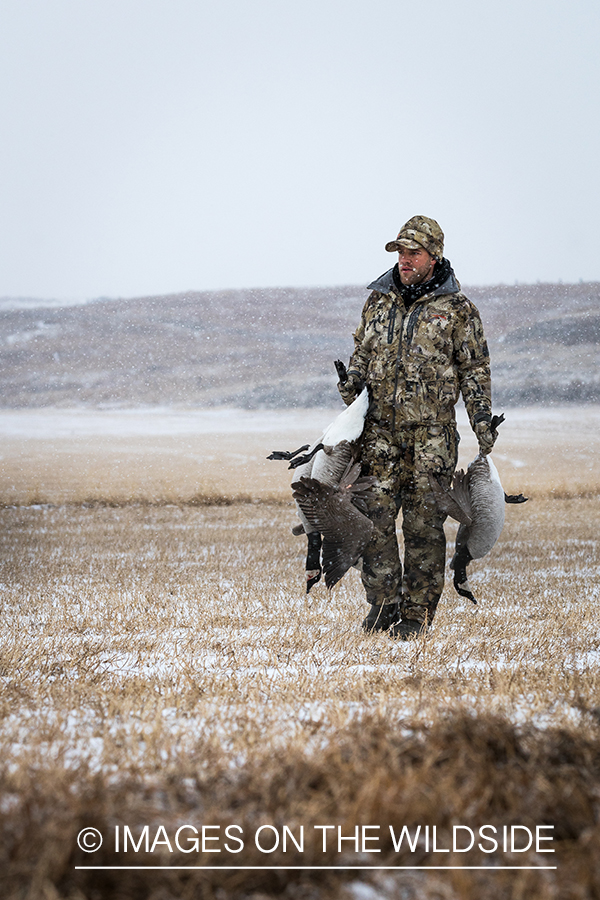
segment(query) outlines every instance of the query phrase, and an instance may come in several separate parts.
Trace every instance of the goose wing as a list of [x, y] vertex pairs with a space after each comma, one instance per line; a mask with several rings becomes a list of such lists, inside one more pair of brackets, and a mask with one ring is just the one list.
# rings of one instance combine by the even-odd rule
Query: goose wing
[[463, 524], [469, 527], [472, 523], [472, 511], [469, 488], [469, 473], [462, 470], [455, 473], [451, 489], [444, 489], [433, 474], [428, 475], [430, 486], [433, 492], [439, 510]]
[[361, 476], [361, 461], [355, 462], [350, 461], [340, 481], [339, 487], [341, 491], [346, 491], [355, 507], [366, 516], [368, 515], [367, 501], [373, 498], [373, 493], [371, 489], [378, 479], [373, 476]]
[[309, 523], [323, 535], [322, 559], [326, 586], [331, 589], [360, 557], [372, 535], [375, 526], [371, 520], [358, 510], [352, 501], [352, 491], [347, 488], [323, 484], [312, 478], [302, 477], [294, 486], [293, 496]]

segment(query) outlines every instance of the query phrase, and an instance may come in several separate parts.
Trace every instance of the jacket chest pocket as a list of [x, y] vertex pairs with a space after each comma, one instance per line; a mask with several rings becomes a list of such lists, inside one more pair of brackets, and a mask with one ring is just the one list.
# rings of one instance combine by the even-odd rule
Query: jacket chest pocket
[[421, 344], [426, 350], [428, 354], [435, 356], [448, 357], [452, 356], [453, 349], [452, 338], [452, 325], [449, 320], [448, 316], [434, 313], [420, 323], [419, 334], [419, 339]]

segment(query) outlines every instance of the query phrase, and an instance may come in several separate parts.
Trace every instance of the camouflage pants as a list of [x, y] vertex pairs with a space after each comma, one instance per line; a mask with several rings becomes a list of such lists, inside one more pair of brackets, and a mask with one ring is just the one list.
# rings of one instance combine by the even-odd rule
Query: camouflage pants
[[[459, 437], [454, 425], [406, 427], [392, 434], [373, 423], [367, 423], [362, 452], [363, 471], [378, 480], [368, 505], [369, 516], [378, 528], [363, 554], [363, 582], [368, 603], [380, 605], [398, 601], [404, 618], [431, 623], [443, 589], [446, 546], [443, 524], [446, 516], [438, 511], [429, 485], [428, 474], [433, 472], [445, 486], [449, 485], [456, 465]], [[404, 572], [400, 561], [396, 531], [396, 519], [401, 509], [403, 515], [402, 528], [404, 540]]]

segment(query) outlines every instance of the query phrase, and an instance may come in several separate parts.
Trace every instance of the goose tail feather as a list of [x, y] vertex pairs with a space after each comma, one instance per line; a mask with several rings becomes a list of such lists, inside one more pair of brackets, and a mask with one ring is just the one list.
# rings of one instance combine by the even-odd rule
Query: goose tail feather
[[434, 475], [429, 474], [428, 479], [439, 510], [467, 527], [472, 524], [472, 514], [468, 488], [468, 474], [460, 469], [454, 476], [452, 488], [445, 490]]

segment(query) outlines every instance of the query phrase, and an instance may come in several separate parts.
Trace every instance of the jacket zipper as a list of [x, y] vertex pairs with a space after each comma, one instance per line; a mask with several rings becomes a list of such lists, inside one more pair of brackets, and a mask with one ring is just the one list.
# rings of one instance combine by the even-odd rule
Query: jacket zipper
[[403, 316], [399, 333], [393, 399], [392, 432], [395, 433], [396, 417], [396, 401], [403, 342], [403, 337], [406, 336], [406, 348], [408, 349], [412, 340], [418, 319], [423, 309], [423, 305], [417, 302], [412, 308], [409, 313]]
[[390, 313], [388, 328], [388, 344], [391, 344], [393, 340], [394, 330], [396, 318], [397, 308], [395, 304], [392, 304], [392, 307]]

